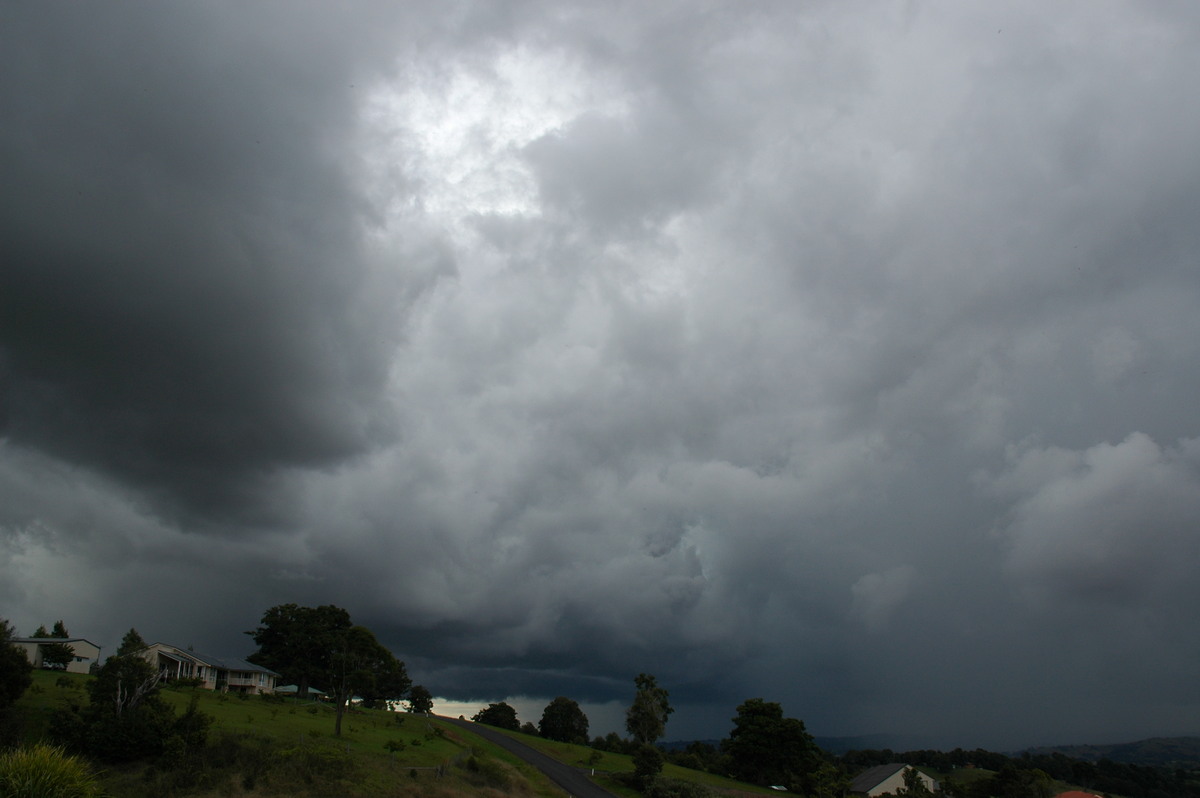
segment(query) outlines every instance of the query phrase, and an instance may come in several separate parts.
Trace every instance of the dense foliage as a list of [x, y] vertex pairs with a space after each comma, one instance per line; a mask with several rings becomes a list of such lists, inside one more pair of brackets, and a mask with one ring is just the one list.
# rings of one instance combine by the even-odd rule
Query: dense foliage
[[353, 625], [347, 611], [331, 604], [314, 608], [285, 603], [271, 608], [264, 613], [260, 627], [249, 633], [260, 649], [249, 657], [249, 661], [280, 673], [284, 680], [295, 682], [299, 698], [306, 698], [310, 686], [320, 684], [331, 693], [336, 707], [335, 736], [340, 736], [345, 708], [352, 697], [359, 696], [366, 707], [379, 708], [403, 700], [412, 684], [405, 667], [366, 627]]
[[516, 710], [505, 702], [490, 703], [486, 708], [479, 710], [471, 719], [472, 721], [514, 731], [518, 731], [521, 727]]
[[804, 775], [818, 768], [821, 758], [819, 750], [801, 720], [784, 717], [781, 705], [754, 697], [738, 706], [733, 728], [728, 737], [722, 744], [722, 750], [729, 757], [728, 765], [731, 774], [743, 780], [762, 785], [790, 785], [798, 783]]
[[539, 735], [548, 739], [571, 743], [587, 744], [589, 721], [576, 701], [560, 696], [552, 700], [545, 708], [538, 726]]
[[277, 671], [285, 683], [294, 683], [298, 689], [298, 697], [306, 698], [310, 686], [329, 687], [328, 680], [334, 667], [333, 656], [338, 647], [338, 638], [353, 626], [348, 611], [332, 605], [324, 605], [313, 608], [290, 603], [273, 607], [265, 611], [258, 629], [248, 632], [260, 649], [246, 658], [249, 662]]
[[6, 619], [0, 619], [0, 713], [13, 704], [31, 683], [32, 679], [30, 663], [22, 651], [8, 642], [16, 636], [15, 631]]
[[153, 664], [138, 656], [110, 656], [86, 687], [90, 700], [86, 706], [75, 704], [57, 712], [52, 719], [51, 732], [58, 742], [100, 761], [116, 763], [158, 758], [169, 752], [180, 755], [204, 745], [210, 720], [192, 707], [179, 719], [159, 694], [159, 675]]

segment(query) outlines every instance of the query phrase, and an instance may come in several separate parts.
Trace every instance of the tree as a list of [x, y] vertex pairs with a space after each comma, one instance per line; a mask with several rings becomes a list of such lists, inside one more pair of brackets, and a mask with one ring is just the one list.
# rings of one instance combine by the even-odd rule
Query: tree
[[626, 728], [637, 743], [644, 744], [652, 744], [664, 734], [669, 715], [674, 711], [668, 700], [668, 690], [658, 686], [654, 676], [641, 673], [635, 679], [636, 690], [633, 703], [626, 712]]
[[[51, 669], [64, 670], [74, 659], [74, 649], [66, 643], [49, 643], [40, 645], [41, 657], [44, 666]], [[39, 627], [37, 636], [49, 639], [69, 639], [69, 634], [62, 620], [58, 620], [53, 626], [53, 630], [47, 634], [44, 627]]]
[[319, 681], [332, 693], [337, 710], [335, 718], [335, 736], [340, 736], [342, 720], [348, 701], [357, 694], [367, 705], [380, 706], [403, 699], [411, 685], [404, 664], [376, 640], [374, 635], [368, 628], [352, 625], [348, 611], [330, 604], [313, 608], [286, 604], [270, 608], [264, 614], [259, 628], [248, 633], [259, 646], [259, 650], [246, 659], [251, 662], [274, 670], [297, 685], [297, 697], [306, 697], [310, 685]]
[[901, 790], [901, 794], [915, 798], [931, 798], [934, 794], [928, 787], [922, 777], [922, 774], [915, 768], [909, 767], [904, 770], [903, 774], [904, 786]]
[[50, 637], [50, 633], [46, 629], [44, 625], [40, 625], [35, 631], [32, 637], [35, 638], [46, 638]]
[[336, 708], [334, 736], [340, 736], [345, 709], [352, 697], [359, 695], [367, 705], [376, 707], [400, 700], [408, 691], [411, 684], [404, 665], [387, 649], [378, 642], [370, 630], [362, 626], [354, 626], [339, 634], [331, 659], [331, 665], [327, 681], [331, 686]]
[[82, 723], [73, 729], [60, 720], [58, 727], [60, 735], [75, 735], [74, 743], [88, 754], [104, 761], [121, 762], [159, 756], [162, 752], [164, 740], [171, 734], [175, 713], [158, 694], [160, 675], [153, 663], [136, 656], [110, 656], [87, 687], [91, 702], [82, 712]]
[[411, 713], [422, 714], [428, 714], [432, 712], [433, 707], [432, 694], [423, 685], [414, 685], [409, 689], [407, 710]]
[[519, 731], [521, 726], [518, 720], [516, 710], [505, 702], [492, 703], [472, 716], [471, 721], [514, 731]]
[[783, 716], [781, 705], [754, 697], [738, 706], [733, 729], [727, 739], [722, 741], [722, 750], [730, 758], [730, 773], [740, 779], [761, 785], [798, 783], [820, 767], [820, 751], [800, 720]]
[[644, 790], [650, 785], [662, 770], [665, 758], [663, 753], [655, 746], [644, 742], [633, 755], [634, 777], [638, 787]]
[[14, 703], [32, 683], [32, 668], [25, 654], [9, 642], [15, 637], [15, 630], [6, 619], [0, 619], [0, 712], [4, 711]]
[[560, 696], [552, 700], [545, 708], [538, 727], [540, 735], [545, 738], [562, 742], [588, 744], [588, 720], [576, 701]]
[[314, 608], [286, 604], [270, 608], [263, 615], [260, 627], [248, 633], [260, 648], [246, 660], [280, 673], [284, 681], [296, 684], [298, 698], [306, 698], [310, 686], [317, 682], [323, 682], [331, 676], [334, 655], [341, 645], [341, 636], [353, 626], [348, 611], [332, 605], [325, 605]]
[[135, 653], [147, 647], [147, 643], [141, 636], [136, 629], [132, 627], [124, 636], [116, 652], [118, 656], [123, 656]]
[[74, 650], [69, 644], [63, 643], [40, 644], [43, 665], [51, 669], [64, 670], [74, 659]]

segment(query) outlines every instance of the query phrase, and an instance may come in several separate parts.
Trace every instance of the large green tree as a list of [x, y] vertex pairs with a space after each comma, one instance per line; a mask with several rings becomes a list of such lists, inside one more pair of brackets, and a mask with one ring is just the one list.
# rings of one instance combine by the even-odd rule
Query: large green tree
[[403, 663], [377, 641], [370, 629], [352, 624], [348, 611], [333, 605], [323, 605], [315, 608], [286, 604], [270, 608], [264, 613], [260, 627], [248, 633], [259, 646], [259, 650], [247, 658], [251, 662], [272, 669], [296, 684], [298, 697], [306, 697], [310, 686], [319, 684], [332, 694], [336, 705], [335, 736], [340, 736], [343, 715], [348, 701], [357, 695], [368, 705], [379, 706], [401, 700], [407, 693], [411, 683]]
[[349, 701], [356, 696], [360, 697], [365, 705], [377, 707], [400, 701], [407, 693], [411, 684], [404, 665], [386, 648], [380, 644], [370, 630], [362, 626], [354, 626], [338, 635], [332, 657], [327, 681], [333, 694], [336, 708], [335, 725], [335, 736], [340, 736], [343, 716]]
[[472, 716], [471, 721], [514, 731], [519, 731], [521, 727], [516, 710], [504, 701], [496, 703], [492, 703]]
[[32, 668], [24, 652], [9, 642], [16, 636], [14, 629], [6, 619], [0, 619], [0, 714], [14, 703], [32, 683]]
[[780, 704], [753, 697], [738, 706], [733, 728], [728, 738], [722, 741], [722, 750], [728, 755], [730, 773], [740, 779], [761, 785], [799, 784], [821, 765], [820, 751], [800, 720], [793, 718], [785, 718]]
[[643, 744], [652, 744], [664, 734], [669, 715], [674, 711], [668, 700], [668, 691], [658, 685], [654, 676], [643, 673], [634, 678], [636, 690], [633, 702], [626, 712], [626, 728], [636, 742]]
[[353, 626], [348, 611], [335, 606], [303, 607], [293, 603], [271, 607], [264, 614], [257, 630], [247, 632], [259, 647], [258, 651], [247, 657], [248, 661], [278, 672], [285, 682], [295, 683], [298, 697], [305, 698], [311, 685], [332, 689], [329, 680], [333, 672], [335, 652], [340, 651], [343, 636]]
[[545, 738], [562, 742], [587, 744], [589, 721], [575, 700], [560, 696], [552, 700], [545, 708], [538, 726], [540, 735]]

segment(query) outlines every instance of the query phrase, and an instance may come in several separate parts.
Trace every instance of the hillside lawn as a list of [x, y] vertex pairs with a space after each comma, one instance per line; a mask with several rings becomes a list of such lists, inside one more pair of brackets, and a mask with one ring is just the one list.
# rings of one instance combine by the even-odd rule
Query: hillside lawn
[[[209, 747], [239, 747], [228, 768], [204, 771], [205, 786], [193, 782], [171, 783], [167, 776], [146, 763], [102, 769], [102, 783], [111, 795], [129, 796], [152, 795], [226, 796], [255, 795], [339, 795], [348, 798], [401, 795], [439, 797], [457, 795], [504, 795], [557, 798], [565, 794], [544, 775], [509, 752], [439, 718], [379, 710], [350, 709], [343, 718], [343, 736], [334, 738], [335, 709], [326, 703], [285, 698], [222, 694], [199, 688], [166, 685], [159, 694], [181, 715], [194, 696], [199, 710], [215, 719], [209, 733]], [[23, 738], [28, 744], [47, 738], [52, 713], [63, 707], [87, 704], [86, 684], [91, 676], [35, 670], [33, 684], [16, 704], [23, 723]], [[595, 768], [595, 781], [616, 794], [633, 798], [640, 794], [610, 776], [634, 771], [631, 757], [502, 730], [506, 734], [562, 762], [581, 768]], [[778, 792], [667, 763], [662, 774], [668, 778], [702, 784], [718, 792], [744, 794], [774, 794]], [[287, 773], [280, 773], [279, 762], [286, 759], [298, 763]], [[388, 751], [389, 743], [400, 750]]]
[[[231, 773], [206, 774], [214, 781], [211, 789], [192, 789], [187, 785], [164, 786], [154, 768], [144, 762], [133, 766], [101, 768], [103, 787], [113, 796], [162, 795], [219, 796], [256, 795], [343, 795], [348, 798], [401, 795], [496, 795], [498, 790], [507, 795], [560, 798], [564, 793], [536, 769], [481, 738], [433, 718], [381, 710], [349, 710], [344, 717], [342, 737], [334, 737], [334, 707], [318, 702], [217, 693], [199, 688], [167, 686], [159, 693], [180, 715], [195, 696], [199, 710], [215, 718], [209, 732], [209, 749], [235, 741], [242, 751]], [[23, 721], [22, 737], [27, 744], [46, 739], [53, 712], [70, 704], [87, 705], [85, 684], [93, 677], [43, 670], [35, 671], [33, 683], [15, 705]], [[313, 767], [347, 771], [343, 778], [325, 777], [304, 771], [298, 779], [279, 776], [261, 781], [254, 777], [289, 757]], [[247, 777], [246, 754], [264, 761]], [[404, 747], [393, 753], [384, 747], [390, 742]]]

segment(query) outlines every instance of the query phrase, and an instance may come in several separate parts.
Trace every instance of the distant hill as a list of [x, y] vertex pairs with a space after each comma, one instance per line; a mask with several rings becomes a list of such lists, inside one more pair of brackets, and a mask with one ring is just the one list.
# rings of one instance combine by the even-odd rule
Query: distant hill
[[[911, 745], [914, 738], [905, 738], [894, 735], [882, 734], [853, 736], [815, 736], [814, 740], [817, 746], [828, 753], [839, 756], [853, 750], [881, 750], [885, 749], [902, 750], [911, 750], [920, 746]], [[659, 743], [659, 747], [668, 751], [682, 750], [695, 741], [719, 748], [721, 743], [720, 739], [708, 739], [706, 740], [678, 740]]]
[[1157, 737], [1128, 743], [1104, 745], [1079, 745], [1043, 747], [1028, 749], [1033, 755], [1059, 753], [1066, 756], [1089, 761], [1104, 759], [1129, 764], [1189, 768], [1200, 768], [1200, 737]]

